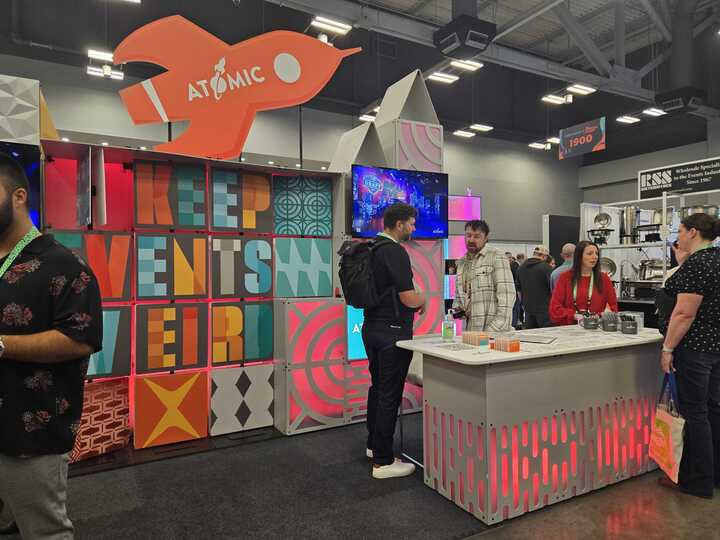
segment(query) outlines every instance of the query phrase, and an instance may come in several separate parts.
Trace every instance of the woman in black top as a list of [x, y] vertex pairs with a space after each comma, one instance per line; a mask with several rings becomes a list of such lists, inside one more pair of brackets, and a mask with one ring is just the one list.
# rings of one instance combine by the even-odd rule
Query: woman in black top
[[[679, 410], [685, 419], [684, 448], [680, 466], [678, 486], [681, 491], [701, 497], [712, 498], [714, 485], [720, 486], [720, 249], [711, 244], [720, 234], [720, 222], [706, 214], [694, 214], [681, 221], [678, 239], [679, 249], [690, 254], [676, 273], [667, 280], [666, 291], [677, 298], [665, 335], [661, 357], [661, 367], [667, 373], [675, 369], [678, 386]], [[675, 487], [667, 478], [662, 478], [663, 485]]]

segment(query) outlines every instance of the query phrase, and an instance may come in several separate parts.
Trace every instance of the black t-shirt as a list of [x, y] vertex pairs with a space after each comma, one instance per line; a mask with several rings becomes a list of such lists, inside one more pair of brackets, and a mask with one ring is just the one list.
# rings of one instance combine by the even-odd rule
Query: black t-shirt
[[365, 320], [371, 320], [390, 321], [405, 325], [413, 323], [414, 310], [405, 306], [399, 299], [398, 293], [410, 290], [414, 290], [413, 275], [409, 256], [406, 250], [398, 243], [383, 237], [378, 237], [377, 244], [373, 253], [373, 271], [378, 293], [381, 294], [394, 287], [396, 292], [385, 295], [377, 307], [365, 310]]
[[[102, 324], [101, 301], [98, 284], [90, 268], [70, 251], [56, 242], [51, 235], [43, 235], [32, 241], [15, 260], [0, 280], [0, 336], [33, 334], [55, 329], [76, 341], [90, 345], [95, 351], [100, 350], [102, 343]], [[24, 363], [0, 357], [0, 454], [28, 457], [50, 454], [62, 454], [72, 450], [80, 423], [83, 406], [84, 381], [87, 371], [89, 356], [54, 364]]]
[[690, 255], [684, 263], [667, 281], [665, 288], [669, 294], [674, 295], [686, 293], [702, 295], [703, 299], [699, 307], [694, 321], [680, 345], [698, 352], [720, 354], [720, 248], [714, 247], [700, 250]]

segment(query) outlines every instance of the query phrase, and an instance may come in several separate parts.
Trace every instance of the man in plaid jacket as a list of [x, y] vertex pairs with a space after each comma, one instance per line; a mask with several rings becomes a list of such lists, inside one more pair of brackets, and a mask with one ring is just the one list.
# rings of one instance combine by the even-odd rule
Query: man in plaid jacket
[[508, 260], [503, 253], [487, 245], [490, 230], [486, 222], [481, 220], [475, 220], [465, 223], [465, 238], [467, 253], [459, 262], [456, 286], [456, 295], [452, 308], [457, 312], [464, 312], [465, 329], [473, 331], [504, 332], [511, 330], [512, 312], [516, 296], [516, 291], [512, 274]]

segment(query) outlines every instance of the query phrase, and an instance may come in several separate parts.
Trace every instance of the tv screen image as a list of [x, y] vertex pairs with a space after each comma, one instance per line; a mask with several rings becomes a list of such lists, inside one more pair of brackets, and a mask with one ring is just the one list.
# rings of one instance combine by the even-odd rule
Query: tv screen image
[[420, 239], [448, 238], [448, 174], [370, 167], [354, 165], [352, 169], [352, 189], [353, 207], [351, 228], [353, 236], [366, 238], [373, 237], [383, 230], [383, 211], [390, 205], [397, 202], [403, 202], [409, 204], [417, 209], [416, 230], [412, 237]]

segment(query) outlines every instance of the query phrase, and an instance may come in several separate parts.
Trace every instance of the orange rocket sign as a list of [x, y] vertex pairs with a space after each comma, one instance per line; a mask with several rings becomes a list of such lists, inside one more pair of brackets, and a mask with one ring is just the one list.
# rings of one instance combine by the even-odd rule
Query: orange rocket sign
[[114, 61], [119, 64], [136, 61], [153, 63], [166, 68], [166, 72], [120, 91], [120, 95], [134, 123], [139, 124], [189, 120], [191, 125], [176, 140], [155, 147], [160, 151], [217, 158], [231, 158], [241, 153], [257, 111], [276, 109], [302, 104], [316, 96], [334, 74], [343, 58], [359, 52], [360, 48], [340, 50], [307, 35], [289, 31], [273, 31], [230, 46], [181, 16], [171, 16], [149, 23], [130, 34], [114, 51]]

